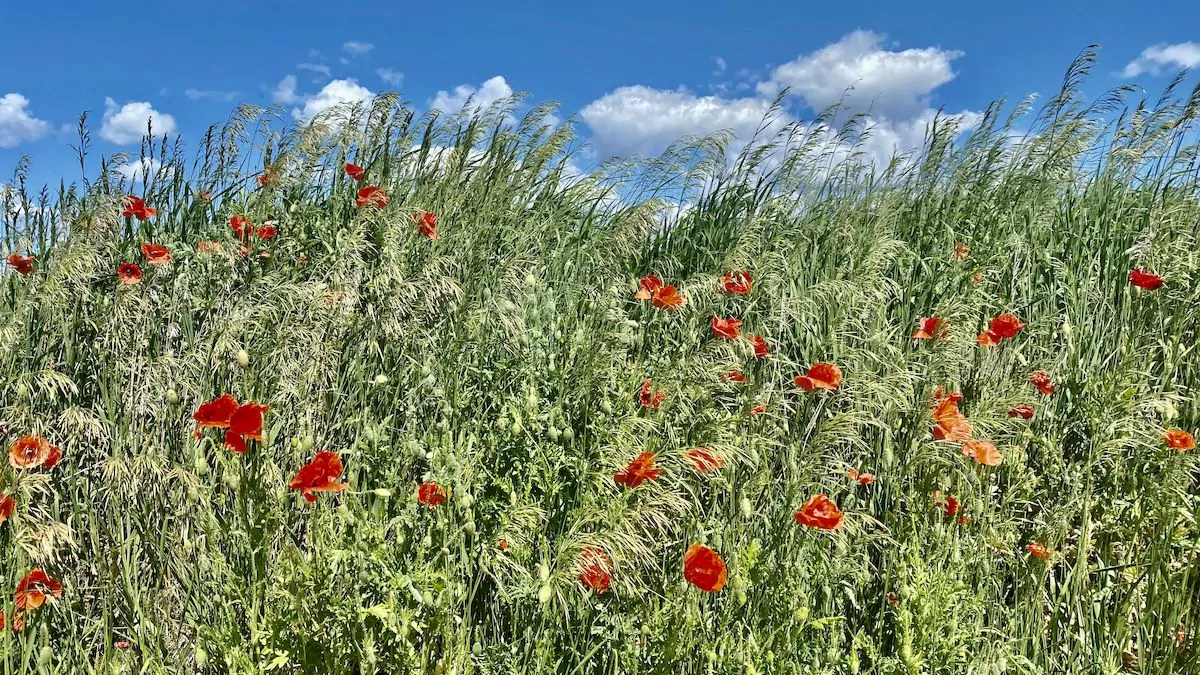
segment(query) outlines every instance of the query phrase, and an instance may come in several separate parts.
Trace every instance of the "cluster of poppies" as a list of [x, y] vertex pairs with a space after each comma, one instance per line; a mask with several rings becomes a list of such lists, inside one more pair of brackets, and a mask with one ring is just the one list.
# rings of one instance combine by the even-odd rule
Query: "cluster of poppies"
[[[35, 610], [43, 605], [48, 597], [56, 598], [61, 596], [62, 588], [59, 582], [39, 568], [35, 568], [19, 581], [14, 594], [14, 603], [17, 610], [12, 616], [11, 629], [15, 633], [24, 629], [25, 623], [24, 611]], [[10, 446], [8, 454], [10, 464], [14, 469], [25, 471], [41, 468], [47, 470], [53, 469], [62, 459], [62, 451], [43, 436], [22, 436]], [[0, 494], [0, 526], [15, 514], [16, 500], [12, 495]], [[0, 610], [0, 632], [6, 628], [6, 617]]]

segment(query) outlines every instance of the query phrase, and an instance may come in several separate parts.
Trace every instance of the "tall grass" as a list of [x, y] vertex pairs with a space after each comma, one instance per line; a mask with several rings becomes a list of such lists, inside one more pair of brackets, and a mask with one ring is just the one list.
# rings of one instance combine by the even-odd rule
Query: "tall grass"
[[[400, 673], [1200, 673], [1200, 476], [1195, 455], [1165, 448], [1163, 429], [1198, 427], [1200, 226], [1195, 136], [1200, 90], [1183, 96], [1178, 79], [1157, 101], [1133, 101], [1125, 88], [1089, 102], [1079, 91], [1095, 58], [1089, 50], [1068, 70], [1062, 92], [1041, 107], [992, 105], [969, 134], [939, 118], [919, 155], [874, 168], [859, 152], [871, 129], [832, 110], [815, 124], [787, 126], [730, 157], [728, 136], [683, 141], [656, 159], [609, 164], [582, 178], [571, 169], [572, 126], [547, 127], [548, 105], [519, 116], [515, 99], [475, 115], [418, 117], [391, 96], [283, 131], [274, 111], [245, 107], [207, 133], [190, 164], [177, 140], [148, 137], [139, 157], [146, 170], [131, 187], [108, 157], [97, 177], [32, 196], [20, 165], [6, 196], [3, 252], [35, 253], [35, 273], [0, 276], [0, 410], [5, 446], [30, 433], [61, 446], [64, 460], [51, 471], [0, 469], [0, 492], [15, 496], [16, 513], [0, 527], [0, 584], [10, 589], [35, 566], [63, 581], [62, 597], [24, 615], [25, 630], [0, 634], [0, 671], [7, 673], [211, 672]], [[222, 392], [270, 405], [265, 441], [235, 455], [213, 434], [194, 439], [192, 412]], [[941, 386], [964, 394], [963, 412], [1005, 455], [1000, 467], [983, 467], [931, 436], [930, 397]], [[307, 504], [286, 482], [319, 449], [339, 453], [350, 489]], [[694, 542], [714, 548], [728, 563], [729, 585], [706, 595], [683, 580], [681, 555]], [[816, 492], [830, 494], [848, 515], [834, 533], [801, 527], [791, 514]], [[638, 278], [651, 272], [681, 287], [689, 302], [674, 313], [634, 300]], [[709, 319], [734, 315], [773, 346], [769, 360], [754, 360], [749, 343], [712, 340]], [[612, 589], [600, 595], [580, 585], [579, 552], [599, 545], [613, 558]], [[276, 223], [280, 235], [242, 256], [227, 223], [234, 214]], [[385, 210], [358, 209], [343, 163], [359, 163], [392, 200]], [[817, 360], [838, 363], [846, 378], [836, 393], [801, 392], [791, 381]], [[642, 451], [657, 452], [663, 476], [630, 491], [612, 477]], [[1017, 338], [986, 349], [974, 337], [999, 312], [1014, 312], [1028, 325]], [[682, 458], [694, 446], [710, 446], [727, 457], [719, 473], [698, 475]], [[945, 341], [910, 340], [920, 316], [942, 316], [952, 327]], [[720, 293], [721, 275], [748, 268], [756, 285], [745, 297]], [[145, 223], [118, 215], [131, 191], [159, 210]], [[1133, 266], [1153, 268], [1167, 283], [1152, 293], [1128, 285]], [[658, 412], [639, 408], [636, 392], [647, 378], [668, 395]], [[433, 509], [416, 502], [419, 482], [444, 484], [450, 499]], [[167, 245], [175, 260], [159, 268], [141, 261], [142, 242]], [[441, 239], [420, 237], [411, 214], [436, 211]], [[121, 261], [143, 262], [143, 282], [126, 287], [114, 273]], [[1038, 368], [1051, 374], [1059, 389], [1043, 398], [1025, 379]], [[933, 502], [934, 491], [960, 500], [964, 525]], [[1030, 422], [1005, 415], [1018, 402], [1036, 406]], [[87, 167], [91, 142], [80, 120], [80, 167]], [[1025, 552], [1037, 540], [1053, 551], [1045, 563]], [[850, 468], [876, 475], [869, 487], [847, 480]], [[749, 376], [741, 386], [721, 379], [733, 367]], [[0, 607], [12, 623], [14, 594], [3, 592]], [[218, 253], [197, 252], [201, 239], [221, 242]]]

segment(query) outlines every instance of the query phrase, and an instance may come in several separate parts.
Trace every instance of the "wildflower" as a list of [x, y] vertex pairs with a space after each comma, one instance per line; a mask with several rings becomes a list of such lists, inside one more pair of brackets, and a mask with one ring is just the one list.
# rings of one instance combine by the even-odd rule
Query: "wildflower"
[[142, 272], [139, 266], [130, 262], [122, 262], [117, 268], [117, 275], [122, 283], [126, 285], [135, 285], [139, 283], [142, 277]]
[[30, 275], [33, 271], [33, 263], [35, 259], [34, 255], [22, 256], [12, 252], [7, 258], [7, 264], [15, 270], [19, 274], [23, 276]]
[[983, 331], [977, 336], [976, 341], [981, 345], [987, 347], [993, 347], [999, 345], [1001, 339], [997, 334], [990, 330]]
[[1163, 281], [1162, 277], [1143, 268], [1139, 267], [1129, 272], [1128, 279], [1131, 284], [1148, 291], [1156, 290], [1163, 285]]
[[660, 309], [672, 309], [683, 305], [686, 301], [685, 297], [679, 293], [675, 285], [664, 285], [661, 279], [655, 275], [649, 274], [639, 280], [640, 290], [634, 295], [637, 300], [650, 300], [653, 306]]
[[753, 346], [755, 358], [762, 359], [769, 357], [770, 353], [770, 347], [769, 345], [762, 336], [754, 335], [750, 335], [748, 338]]
[[627, 468], [614, 475], [614, 482], [624, 484], [631, 489], [640, 486], [645, 480], [656, 480], [662, 473], [661, 468], [655, 468], [656, 455], [651, 452], [643, 452], [630, 462]]
[[594, 546], [588, 546], [583, 549], [578, 558], [578, 563], [580, 571], [579, 578], [582, 584], [600, 594], [607, 592], [611, 583], [611, 560], [602, 548]]
[[947, 496], [943, 502], [940, 492], [935, 492], [932, 496], [935, 505], [942, 509], [946, 517], [953, 517], [957, 515], [960, 509], [960, 504], [956, 497], [952, 496]]
[[849, 480], [857, 482], [863, 486], [867, 486], [871, 484], [875, 481], [875, 477], [872, 473], [863, 472], [861, 473], [855, 469], [851, 469], [847, 474]]
[[708, 547], [697, 544], [691, 544], [685, 554], [683, 560], [683, 573], [686, 580], [693, 585], [703, 591], [712, 593], [719, 592], [725, 585], [727, 578], [727, 571], [726, 564], [718, 553]]
[[981, 284], [983, 280], [983, 271], [978, 271], [972, 274], [971, 280], [972, 284], [977, 285]]
[[959, 442], [968, 440], [972, 433], [972, 428], [970, 423], [958, 408], [958, 402], [962, 400], [962, 395], [957, 393], [950, 393], [943, 396], [940, 388], [934, 399], [934, 406], [933, 418], [935, 425], [932, 430], [932, 435], [935, 440], [945, 440]]
[[836, 390], [840, 385], [842, 378], [842, 373], [839, 367], [831, 363], [819, 362], [809, 368], [806, 374], [793, 378], [796, 384], [806, 391], [818, 389]]
[[60, 583], [40, 568], [35, 568], [19, 581], [14, 593], [14, 603], [17, 608], [23, 610], [30, 610], [39, 608], [44, 604], [48, 597], [53, 598], [62, 597], [62, 587]]
[[[25, 628], [25, 621], [23, 613], [19, 612], [13, 612], [11, 631], [14, 633], [21, 633]], [[5, 617], [3, 611], [0, 611], [0, 633], [5, 629]]]
[[142, 253], [148, 263], [152, 265], [159, 265], [164, 264], [172, 260], [171, 254], [167, 248], [158, 244], [148, 243], [143, 243], [141, 246]]
[[1051, 556], [1052, 552], [1041, 541], [1034, 541], [1026, 545], [1026, 548], [1030, 555], [1044, 561], [1048, 560]]
[[999, 466], [1002, 462], [1003, 458], [994, 444], [986, 440], [968, 439], [964, 441], [962, 449], [963, 454], [986, 466]]
[[122, 217], [135, 217], [140, 221], [144, 221], [156, 215], [156, 209], [151, 207], [146, 206], [144, 200], [136, 196], [130, 195], [125, 198], [123, 203], [124, 207], [122, 213]]
[[230, 227], [234, 234], [238, 238], [244, 238], [248, 236], [252, 230], [252, 224], [249, 218], [239, 215], [231, 216], [229, 221]]
[[707, 473], [716, 471], [723, 467], [725, 463], [724, 458], [719, 454], [710, 448], [706, 447], [699, 447], [690, 449], [685, 452], [685, 456], [688, 461], [695, 469], [698, 473]]
[[1010, 313], [1004, 313], [992, 319], [989, 325], [989, 331], [1002, 339], [1009, 339], [1014, 337], [1026, 326], [1016, 316]]
[[917, 331], [913, 333], [912, 340], [925, 340], [942, 339], [947, 336], [947, 332], [945, 322], [941, 319], [937, 317], [923, 317], [918, 320], [918, 327]]
[[114, 646], [119, 650], [128, 650], [131, 646], [130, 642], [122, 640], [115, 643]]
[[757, 416], [762, 414], [766, 412], [768, 408], [767, 404], [763, 403], [760, 403], [753, 406], [750, 411], [750, 416]]
[[748, 379], [743, 372], [737, 369], [732, 369], [724, 373], [722, 377], [727, 381], [739, 383], [743, 383]]
[[287, 488], [301, 490], [305, 500], [311, 503], [317, 500], [316, 492], [338, 492], [346, 489], [347, 483], [337, 481], [343, 472], [343, 465], [339, 456], [333, 452], [325, 451], [320, 451], [315, 456], [313, 460], [301, 468], [290, 482]]
[[898, 596], [893, 592], [888, 592], [885, 597], [887, 604], [891, 606], [898, 606], [899, 602]]
[[1035, 409], [1031, 406], [1027, 404], [1018, 404], [1009, 409], [1008, 416], [1014, 418], [1022, 418], [1027, 420], [1032, 418], [1035, 413]]
[[277, 236], [277, 230], [275, 226], [271, 224], [265, 224], [257, 228], [256, 235], [259, 239], [266, 240], [270, 240]]
[[212, 198], [211, 193], [205, 193], [199, 194], [199, 198], [204, 201], [211, 201]]
[[1191, 433], [1181, 429], [1172, 429], [1164, 432], [1163, 437], [1167, 447], [1181, 452], [1195, 449], [1196, 445], [1195, 439]]
[[722, 279], [722, 284], [725, 292], [731, 294], [746, 294], [751, 291], [753, 284], [752, 278], [749, 272], [745, 270], [727, 272]]
[[61, 459], [61, 453], [58, 447], [50, 444], [48, 440], [41, 436], [28, 435], [20, 438], [9, 448], [9, 460], [12, 467], [19, 470], [27, 470], [39, 467], [49, 469], [54, 467]]
[[650, 300], [654, 293], [661, 289], [664, 285], [661, 279], [657, 276], [653, 274], [649, 274], [642, 277], [639, 281], [639, 289], [635, 295], [635, 299], [642, 300]]
[[965, 244], [961, 242], [956, 242], [953, 253], [953, 259], [958, 262], [964, 261], [969, 257], [970, 251], [969, 247]]
[[196, 431], [197, 436], [202, 428], [216, 428], [225, 429], [229, 428], [232, 416], [239, 408], [238, 399], [227, 393], [215, 399], [200, 405], [192, 417], [197, 422]]
[[1049, 375], [1044, 371], [1039, 370], [1029, 375], [1028, 378], [1029, 382], [1035, 386], [1039, 392], [1046, 396], [1050, 396], [1055, 392], [1056, 386], [1052, 381]]
[[666, 395], [662, 390], [652, 390], [652, 380], [646, 379], [642, 385], [639, 394], [639, 402], [641, 407], [652, 410], [658, 409], [661, 404], [665, 399]]
[[736, 340], [740, 335], [741, 320], [735, 318], [723, 319], [714, 316], [711, 320], [711, 329], [714, 337], [729, 340]]
[[418, 502], [427, 507], [432, 508], [444, 503], [447, 497], [446, 489], [435, 482], [425, 482], [420, 485], [418, 489]]
[[0, 494], [0, 524], [2, 524], [8, 520], [14, 514], [16, 503], [13, 496], [5, 494]]
[[256, 180], [259, 186], [264, 187], [269, 183], [273, 182], [276, 176], [270, 168], [266, 168], [263, 173], [256, 177]]
[[431, 212], [420, 212], [413, 215], [418, 227], [419, 233], [428, 239], [433, 240], [441, 238], [437, 231], [437, 217], [435, 213]]
[[509, 542], [504, 538], [500, 538], [497, 543], [498, 548], [502, 551], [506, 551], [510, 548]]
[[211, 254], [220, 251], [220, 245], [218, 242], [205, 240], [206, 241], [200, 241], [197, 245], [197, 250], [201, 253]]
[[382, 189], [376, 186], [365, 186], [358, 191], [358, 195], [356, 201], [357, 206], [361, 208], [368, 206], [382, 209], [388, 205], [390, 199]]
[[229, 419], [229, 426], [225, 433], [225, 446], [237, 453], [242, 454], [247, 451], [247, 440], [253, 440], [261, 443], [264, 439], [263, 434], [264, 414], [269, 410], [269, 406], [248, 402], [239, 406]]
[[831, 499], [821, 492], [809, 498], [799, 510], [795, 512], [794, 517], [797, 522], [806, 526], [826, 530], [836, 530], [843, 524], [844, 514]]
[[360, 180], [365, 173], [363, 167], [350, 163], [345, 163], [345, 172], [352, 180]]

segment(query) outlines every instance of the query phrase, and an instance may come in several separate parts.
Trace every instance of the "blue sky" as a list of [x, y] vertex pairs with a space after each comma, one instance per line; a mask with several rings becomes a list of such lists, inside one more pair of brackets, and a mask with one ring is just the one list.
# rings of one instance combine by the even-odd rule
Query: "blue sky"
[[1200, 3], [1164, 0], [1129, 5], [1112, 0], [1017, 2], [981, 7], [961, 2], [815, 4], [774, 0], [735, 2], [659, 0], [558, 3], [246, 1], [85, 3], [53, 1], [11, 4], [0, 11], [9, 27], [0, 47], [0, 177], [7, 176], [21, 155], [32, 155], [34, 184], [76, 177], [68, 132], [81, 111], [91, 110], [95, 154], [137, 150], [137, 134], [149, 114], [194, 144], [206, 125], [223, 120], [236, 103], [283, 104], [300, 119], [334, 101], [395, 89], [419, 108], [460, 105], [471, 90], [484, 99], [513, 90], [562, 103], [561, 118], [576, 114], [597, 155], [656, 152], [678, 135], [732, 128], [743, 136], [754, 127], [770, 94], [781, 85], [793, 88], [788, 117], [802, 119], [855, 83], [855, 107], [870, 107], [881, 130], [874, 153], [918, 142], [933, 107], [969, 116], [995, 98], [1055, 91], [1067, 64], [1089, 42], [1104, 45], [1094, 90], [1131, 80], [1155, 92], [1180, 65], [1200, 66]]

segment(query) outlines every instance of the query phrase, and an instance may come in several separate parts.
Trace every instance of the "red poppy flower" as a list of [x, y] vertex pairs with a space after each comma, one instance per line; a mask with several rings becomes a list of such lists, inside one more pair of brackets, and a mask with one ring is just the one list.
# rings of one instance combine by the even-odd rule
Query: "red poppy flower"
[[1147, 270], [1139, 267], [1134, 269], [1129, 273], [1128, 278], [1129, 282], [1133, 285], [1148, 291], [1158, 290], [1164, 283], [1162, 277]]
[[1014, 337], [1026, 326], [1016, 316], [1010, 313], [1004, 313], [992, 319], [989, 325], [989, 331], [1001, 339], [1009, 339]]
[[842, 380], [842, 373], [839, 367], [831, 363], [819, 362], [809, 368], [806, 374], [794, 378], [794, 383], [806, 391], [817, 389], [835, 390], [839, 387]]
[[200, 241], [197, 245], [197, 249], [199, 252], [209, 254], [218, 252], [220, 249], [220, 243], [213, 241]]
[[656, 480], [663, 471], [659, 468], [655, 468], [656, 455], [651, 452], [643, 452], [638, 456], [623, 470], [614, 475], [614, 482], [624, 484], [631, 489], [637, 487], [647, 480]]
[[770, 347], [763, 337], [756, 335], [750, 335], [748, 337], [754, 349], [755, 358], [760, 359], [767, 358], [770, 354]]
[[947, 336], [947, 332], [945, 322], [941, 319], [937, 317], [923, 317], [918, 320], [918, 329], [913, 333], [912, 340], [925, 340], [942, 339]]
[[356, 201], [358, 208], [369, 206], [382, 209], [388, 205], [390, 199], [382, 189], [376, 186], [365, 186], [358, 191], [358, 195]]
[[232, 230], [236, 237], [241, 238], [248, 237], [252, 230], [252, 224], [249, 218], [239, 215], [230, 217], [229, 223]]
[[974, 285], [978, 285], [982, 283], [983, 279], [983, 272], [976, 272], [971, 276], [971, 281]]
[[[11, 630], [14, 633], [21, 633], [25, 628], [25, 621], [23, 613], [14, 611]], [[5, 618], [4, 613], [0, 610], [0, 633], [5, 629]]]
[[943, 501], [940, 492], [933, 492], [932, 498], [935, 505], [942, 509], [946, 517], [953, 517], [958, 514], [960, 507], [959, 501], [953, 496], [947, 496]]
[[502, 551], [507, 551], [510, 547], [509, 543], [505, 538], [500, 538], [497, 543], [498, 548]]
[[117, 266], [117, 275], [122, 283], [126, 285], [135, 285], [139, 283], [142, 277], [142, 272], [139, 266], [130, 262], [123, 262]]
[[579, 580], [587, 587], [599, 593], [604, 593], [609, 589], [611, 582], [611, 560], [604, 550], [595, 546], [589, 546], [582, 550], [577, 561], [580, 571]]
[[746, 294], [750, 292], [753, 284], [751, 274], [745, 270], [740, 271], [732, 271], [725, 274], [722, 280], [722, 284], [726, 293], [735, 294]]
[[42, 466], [51, 458], [52, 451], [57, 451], [55, 447], [50, 444], [46, 438], [39, 436], [25, 436], [18, 439], [9, 449], [9, 460], [12, 467], [21, 470], [26, 470]]
[[956, 261], [961, 262], [965, 260], [969, 257], [970, 251], [969, 247], [965, 244], [961, 242], [956, 242], [953, 253], [953, 259]]
[[722, 377], [727, 381], [739, 383], [744, 383], [747, 379], [744, 373], [737, 369], [731, 369], [725, 373]]
[[258, 227], [256, 233], [257, 237], [264, 240], [269, 240], [275, 238], [278, 233], [274, 225], [263, 225]]
[[115, 643], [114, 646], [119, 650], [125, 650], [129, 649], [131, 645], [130, 642], [122, 640]]
[[1164, 441], [1169, 448], [1179, 451], [1187, 451], [1195, 449], [1196, 445], [1195, 439], [1191, 433], [1181, 429], [1172, 429], [1167, 431], [1163, 435]]
[[639, 289], [635, 295], [636, 299], [645, 301], [651, 299], [653, 294], [664, 287], [662, 280], [657, 276], [653, 274], [649, 274], [642, 277], [639, 281]]
[[647, 378], [642, 385], [639, 394], [639, 402], [641, 407], [653, 410], [658, 409], [661, 404], [665, 399], [666, 393], [660, 390], [652, 390], [652, 381]]
[[714, 316], [711, 320], [711, 328], [714, 337], [729, 340], [736, 340], [740, 335], [741, 320], [735, 318], [723, 319]]
[[8, 520], [14, 513], [16, 504], [15, 499], [10, 495], [0, 495], [0, 524], [2, 524]]
[[873, 474], [865, 472], [861, 473], [853, 469], [848, 472], [848, 477], [851, 481], [855, 481], [864, 486], [870, 485], [875, 481], [875, 477]]
[[446, 489], [434, 482], [427, 482], [420, 485], [418, 491], [418, 502], [427, 507], [432, 508], [444, 503], [447, 497]]
[[1028, 380], [1044, 395], [1049, 396], [1055, 392], [1056, 386], [1052, 381], [1049, 375], [1044, 371], [1038, 370], [1028, 376]]
[[230, 426], [231, 418], [239, 408], [238, 399], [227, 393], [215, 399], [200, 405], [193, 416], [197, 424], [197, 434], [201, 428], [220, 428], [225, 429]]
[[274, 174], [270, 169], [265, 169], [263, 173], [256, 177], [256, 180], [259, 186], [265, 186], [276, 178]]
[[203, 193], [198, 197], [202, 200], [207, 201], [211, 201], [212, 197], [210, 193]]
[[1041, 541], [1035, 541], [1026, 545], [1026, 548], [1030, 555], [1044, 561], [1048, 560], [1051, 556], [1052, 552]]
[[885, 597], [887, 604], [891, 606], [898, 606], [899, 602], [898, 596], [893, 592], [888, 592]]
[[970, 423], [958, 408], [958, 402], [962, 400], [962, 395], [957, 393], [951, 393], [947, 395], [941, 395], [941, 389], [934, 397], [934, 406], [933, 419], [935, 423], [932, 433], [934, 439], [961, 442], [969, 439], [972, 433], [972, 427]]
[[1027, 420], [1032, 418], [1035, 413], [1035, 409], [1031, 406], [1027, 404], [1018, 404], [1009, 409], [1008, 416], [1014, 418], [1022, 418]]
[[131, 195], [124, 198], [124, 208], [122, 212], [122, 217], [135, 217], [140, 221], [144, 221], [156, 215], [156, 209], [151, 207], [146, 206], [144, 200], [136, 196]]
[[720, 555], [710, 548], [697, 544], [691, 544], [685, 554], [683, 560], [683, 575], [687, 581], [701, 590], [712, 593], [719, 592], [725, 585], [727, 578], [727, 567]]
[[843, 524], [844, 515], [834, 502], [821, 492], [809, 498], [801, 508], [795, 512], [794, 517], [797, 522], [807, 526], [825, 530], [836, 530]]
[[141, 249], [147, 262], [152, 265], [159, 265], [164, 264], [172, 260], [171, 254], [167, 248], [158, 244], [146, 243], [142, 243]]
[[338, 492], [346, 489], [347, 484], [337, 481], [343, 472], [343, 465], [339, 456], [333, 452], [325, 451], [320, 451], [315, 456], [313, 460], [301, 468], [288, 485], [289, 489], [301, 490], [305, 500], [311, 503], [317, 500], [316, 492]]
[[362, 167], [351, 163], [345, 163], [345, 172], [351, 179], [360, 180], [363, 176], [365, 172]]
[[7, 264], [15, 270], [19, 274], [24, 276], [30, 274], [34, 271], [33, 264], [35, 257], [34, 255], [24, 256], [14, 253], [7, 256]]
[[264, 414], [269, 410], [269, 406], [248, 402], [241, 405], [234, 411], [229, 420], [229, 426], [225, 434], [225, 446], [242, 455], [247, 451], [247, 440], [263, 442], [263, 434]]
[[42, 464], [42, 467], [48, 470], [53, 468], [61, 461], [62, 455], [60, 448], [57, 446], [51, 445], [47, 456], [45, 460]]
[[418, 229], [420, 234], [428, 239], [435, 240], [441, 238], [437, 231], [437, 217], [435, 213], [431, 212], [420, 212], [414, 215], [414, 219], [418, 225]]
[[998, 466], [1002, 463], [1003, 457], [993, 443], [985, 440], [972, 439], [968, 439], [963, 442], [962, 453], [966, 456], [970, 457], [981, 464], [988, 466]]
[[704, 447], [696, 447], [686, 451], [685, 456], [688, 461], [695, 469], [698, 473], [708, 473], [716, 471], [723, 467], [725, 463], [724, 457], [710, 448]]
[[1000, 336], [990, 330], [979, 333], [976, 339], [979, 344], [986, 347], [993, 347], [999, 345], [1001, 341]]
[[751, 409], [749, 414], [752, 416], [757, 416], [762, 414], [766, 412], [768, 408], [767, 404], [761, 403], [753, 406]]
[[27, 610], [37, 609], [43, 605], [48, 597], [57, 598], [62, 596], [62, 587], [60, 583], [40, 568], [35, 568], [19, 581], [14, 594], [14, 604], [18, 609]]

